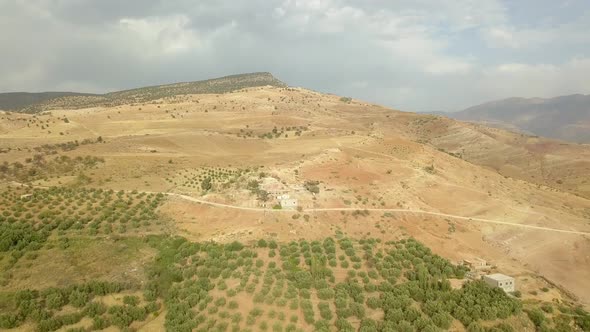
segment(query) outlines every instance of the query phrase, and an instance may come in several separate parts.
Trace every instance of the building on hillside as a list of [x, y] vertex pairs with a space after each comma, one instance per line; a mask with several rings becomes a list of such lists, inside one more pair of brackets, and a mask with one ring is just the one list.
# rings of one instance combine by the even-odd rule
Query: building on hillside
[[486, 260], [479, 258], [475, 257], [477, 258], [463, 260], [463, 264], [471, 269], [477, 270], [482, 269], [488, 268], [489, 266]]
[[296, 209], [298, 205], [298, 203], [297, 199], [281, 199], [280, 202], [281, 208], [286, 209]]
[[260, 185], [260, 189], [264, 190], [270, 194], [272, 196], [278, 197], [279, 196], [290, 193], [289, 192], [289, 188], [276, 179], [271, 177], [267, 177], [262, 180]]
[[494, 274], [483, 276], [483, 281], [487, 284], [492, 287], [497, 287], [502, 289], [506, 292], [515, 292], [515, 278], [499, 273]]

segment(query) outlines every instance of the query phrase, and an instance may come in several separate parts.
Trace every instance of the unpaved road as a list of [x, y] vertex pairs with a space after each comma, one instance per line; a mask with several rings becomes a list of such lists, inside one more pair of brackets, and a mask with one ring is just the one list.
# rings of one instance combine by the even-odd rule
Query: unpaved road
[[[300, 212], [319, 212], [342, 211], [364, 211], [400, 213], [437, 216], [450, 218], [458, 220], [472, 221], [524, 228], [546, 231], [580, 235], [590, 235], [590, 232], [560, 229], [538, 226], [502, 221], [481, 218], [460, 216], [449, 214], [419, 210], [399, 209], [377, 208], [313, 208], [311, 209], [304, 209]], [[175, 193], [163, 193], [169, 196], [173, 196], [190, 201], [207, 205], [223, 208], [227, 208], [251, 211], [275, 213], [293, 213], [293, 210], [284, 210], [260, 208], [249, 207], [245, 207], [227, 204], [211, 202], [186, 195]]]

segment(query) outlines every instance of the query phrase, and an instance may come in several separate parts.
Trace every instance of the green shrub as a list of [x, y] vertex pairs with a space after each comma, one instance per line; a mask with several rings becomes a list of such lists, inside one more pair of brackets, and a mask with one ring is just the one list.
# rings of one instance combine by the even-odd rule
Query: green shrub
[[136, 296], [131, 296], [126, 295], [123, 299], [123, 303], [132, 306], [137, 306], [139, 303], [139, 298]]
[[327, 302], [321, 302], [318, 304], [318, 308], [320, 312], [320, 316], [324, 319], [329, 321], [330, 320], [332, 319], [333, 315], [329, 305]]
[[275, 322], [272, 327], [273, 332], [281, 332], [283, 331], [283, 327], [281, 323], [279, 322]]
[[540, 327], [545, 321], [545, 319], [546, 319], [544, 314], [541, 310], [537, 308], [532, 308], [534, 309], [527, 310], [526, 312], [529, 318], [533, 323], [536, 327]]
[[83, 312], [84, 314], [85, 315], [91, 317], [95, 317], [99, 316], [103, 314], [107, 311], [107, 306], [100, 302], [90, 302], [92, 303], [88, 303]]
[[381, 307], [382, 305], [382, 303], [380, 299], [376, 297], [371, 297], [367, 299], [367, 306], [372, 309], [377, 309]]
[[549, 303], [543, 303], [540, 308], [545, 312], [548, 313], [553, 313], [553, 306]]
[[318, 290], [317, 295], [320, 300], [328, 300], [334, 298], [334, 290], [330, 288], [325, 288]]

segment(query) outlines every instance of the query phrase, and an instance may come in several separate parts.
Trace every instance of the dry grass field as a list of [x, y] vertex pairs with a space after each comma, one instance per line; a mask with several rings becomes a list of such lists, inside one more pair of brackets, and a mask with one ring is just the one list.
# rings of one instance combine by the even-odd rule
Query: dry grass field
[[[219, 286], [208, 293], [214, 299], [198, 302], [204, 315], [198, 327], [206, 330], [214, 316], [220, 321], [235, 319], [241, 329], [262, 330], [291, 323], [299, 329], [313, 330], [314, 324], [306, 319], [302, 310], [255, 300], [271, 263], [281, 266], [279, 249], [295, 242], [302, 249], [302, 242], [350, 239], [360, 248], [359, 240], [371, 239], [375, 252], [387, 253], [386, 243], [414, 238], [451, 263], [480, 256], [491, 263], [493, 271], [515, 276], [524, 303], [577, 304], [590, 305], [590, 146], [542, 139], [428, 115], [408, 113], [304, 89], [266, 86], [244, 89], [230, 93], [169, 96], [151, 101], [76, 109], [53, 109], [35, 114], [0, 112], [0, 186], [5, 195], [0, 213], [36, 188], [58, 187], [73, 191], [71, 212], [40, 197], [35, 209], [41, 215], [48, 205], [64, 213], [61, 218], [76, 216], [89, 221], [81, 226], [49, 232], [35, 258], [1, 259], [3, 291], [66, 286], [102, 278], [114, 282], [149, 283], [148, 272], [152, 259], [166, 251], [153, 236], [181, 236], [198, 244], [243, 242], [261, 259], [261, 266], [247, 272], [257, 278], [253, 292], [239, 292], [222, 304]], [[183, 329], [164, 318], [168, 309], [177, 307], [158, 298], [146, 300], [132, 307], [150, 306], [145, 316], [138, 315], [129, 328], [148, 331]], [[113, 206], [115, 216], [95, 221], [102, 200], [126, 203]], [[534, 326], [524, 313], [506, 320], [518, 330], [534, 330]], [[191, 260], [207, 260], [212, 254], [192, 254], [170, 259], [180, 266], [190, 266]], [[268, 248], [257, 245], [260, 238], [279, 243], [275, 258], [269, 257]], [[345, 282], [349, 271], [338, 264], [332, 271], [335, 283]], [[140, 201], [153, 221], [143, 224], [128, 211], [141, 215], [142, 208], [132, 208]], [[103, 295], [121, 299], [137, 289], [125, 287]], [[463, 331], [467, 326], [456, 319], [437, 328]], [[382, 321], [385, 312], [367, 307], [364, 317]], [[297, 208], [281, 208], [279, 194], [297, 200]], [[70, 327], [97, 328], [101, 324], [85, 318]], [[229, 289], [240, 286], [240, 274], [225, 280]], [[312, 292], [310, 300], [320, 318], [317, 294]], [[359, 329], [363, 318], [353, 315], [352, 328]], [[63, 250], [59, 250], [64, 236], [72, 239]], [[336, 314], [322, 318], [336, 326]], [[176, 291], [196, 286], [184, 281]], [[370, 270], [363, 261], [356, 274]], [[332, 298], [324, 304], [336, 313]], [[29, 321], [20, 328], [35, 329]], [[167, 193], [155, 202], [156, 193]], [[239, 305], [229, 309], [230, 300]]]

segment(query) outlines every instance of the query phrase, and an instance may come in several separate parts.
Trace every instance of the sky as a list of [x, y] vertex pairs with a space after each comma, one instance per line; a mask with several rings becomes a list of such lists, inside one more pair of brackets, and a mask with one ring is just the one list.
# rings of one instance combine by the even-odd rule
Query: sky
[[456, 111], [487, 101], [511, 97], [549, 97], [577, 93], [590, 94], [590, 4], [587, 0], [152, 0], [0, 0], [0, 92], [27, 91], [70, 91], [99, 93], [143, 86], [204, 79], [240, 73], [267, 71], [290, 85], [357, 98], [407, 111]]

